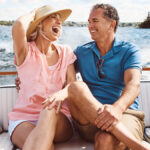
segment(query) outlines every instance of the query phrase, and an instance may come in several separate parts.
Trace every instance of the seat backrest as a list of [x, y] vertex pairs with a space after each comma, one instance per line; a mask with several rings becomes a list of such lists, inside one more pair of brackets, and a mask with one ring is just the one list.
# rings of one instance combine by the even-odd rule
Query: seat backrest
[[4, 87], [0, 87], [0, 126], [2, 126], [3, 130], [6, 130], [7, 132], [8, 126], [8, 113], [11, 111], [15, 104], [17, 97], [17, 92], [15, 86], [2, 86]]
[[146, 126], [150, 126], [150, 107], [149, 109], [150, 105], [150, 81], [141, 81], [141, 86], [140, 84], [141, 88], [140, 97], [139, 95], [140, 99], [140, 109], [145, 112], [145, 122]]

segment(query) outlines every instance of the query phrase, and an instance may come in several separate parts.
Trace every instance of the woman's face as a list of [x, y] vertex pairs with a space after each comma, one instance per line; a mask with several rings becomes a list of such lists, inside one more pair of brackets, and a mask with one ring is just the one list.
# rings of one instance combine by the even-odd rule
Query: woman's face
[[62, 24], [61, 19], [59, 14], [53, 14], [49, 16], [42, 22], [42, 30], [46, 36], [47, 37], [52, 41], [56, 41], [60, 36], [62, 31]]

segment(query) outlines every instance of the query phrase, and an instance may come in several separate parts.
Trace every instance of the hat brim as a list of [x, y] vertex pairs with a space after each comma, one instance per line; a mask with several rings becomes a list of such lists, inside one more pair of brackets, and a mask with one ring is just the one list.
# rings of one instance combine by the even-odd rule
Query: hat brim
[[56, 10], [50, 11], [44, 14], [45, 15], [40, 18], [36, 20], [31, 22], [28, 28], [27, 33], [27, 40], [31, 39], [30, 38], [30, 36], [34, 31], [39, 23], [43, 20], [50, 15], [57, 13], [59, 14], [61, 19], [62, 23], [69, 17], [72, 11], [71, 9], [65, 9], [61, 10]]

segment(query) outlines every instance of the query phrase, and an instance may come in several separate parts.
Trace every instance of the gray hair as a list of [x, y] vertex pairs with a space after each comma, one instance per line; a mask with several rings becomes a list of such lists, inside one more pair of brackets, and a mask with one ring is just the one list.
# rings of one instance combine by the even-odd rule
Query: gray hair
[[116, 8], [115, 8], [109, 4], [97, 4], [95, 5], [94, 5], [91, 11], [98, 9], [98, 8], [102, 8], [104, 11], [104, 18], [108, 19], [108, 18], [116, 21], [116, 25], [114, 29], [115, 33], [119, 24], [119, 16], [117, 11]]

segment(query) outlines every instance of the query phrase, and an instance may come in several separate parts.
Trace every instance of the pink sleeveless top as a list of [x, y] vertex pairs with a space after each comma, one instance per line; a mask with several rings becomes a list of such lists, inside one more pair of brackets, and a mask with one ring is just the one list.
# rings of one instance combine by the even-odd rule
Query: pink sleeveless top
[[[57, 49], [58, 50], [59, 58], [58, 62], [50, 69], [47, 63], [46, 56], [40, 52], [35, 43], [36, 42], [30, 42], [29, 45], [29, 50], [25, 60], [23, 64], [18, 67], [16, 66], [17, 67], [18, 75], [21, 81], [20, 88], [20, 90], [18, 94], [18, 98], [16, 104], [16, 105], [13, 109], [9, 114], [9, 119], [12, 120], [38, 120], [40, 112], [42, 109], [42, 104], [41, 104], [47, 97], [60, 90], [61, 90], [65, 82], [66, 78], [66, 74], [68, 65], [73, 63], [76, 59], [76, 57], [71, 49], [67, 46], [62, 45], [58, 44], [54, 44]], [[61, 111], [62, 112], [69, 116], [70, 116], [70, 112], [65, 101], [62, 106]]]

